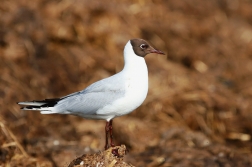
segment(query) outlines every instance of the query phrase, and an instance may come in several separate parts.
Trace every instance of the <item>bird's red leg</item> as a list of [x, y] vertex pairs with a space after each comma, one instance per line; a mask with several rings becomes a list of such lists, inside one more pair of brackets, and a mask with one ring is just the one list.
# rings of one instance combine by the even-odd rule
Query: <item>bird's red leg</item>
[[[113, 129], [112, 124], [112, 120], [109, 121], [109, 125], [110, 139], [110, 145], [111, 147], [115, 147], [115, 144], [113, 142], [113, 135], [112, 131]], [[114, 148], [116, 149], [112, 149], [112, 154], [118, 157], [120, 157], [118, 150], [118, 148]]]
[[113, 147], [116, 145], [113, 143], [113, 135], [112, 131], [113, 129], [112, 124], [112, 120], [110, 120], [109, 123], [110, 139], [110, 146]]
[[105, 149], [106, 151], [109, 147], [109, 143], [108, 142], [109, 138], [108, 140], [109, 136], [110, 126], [110, 122], [106, 122], [105, 131], [106, 138]]

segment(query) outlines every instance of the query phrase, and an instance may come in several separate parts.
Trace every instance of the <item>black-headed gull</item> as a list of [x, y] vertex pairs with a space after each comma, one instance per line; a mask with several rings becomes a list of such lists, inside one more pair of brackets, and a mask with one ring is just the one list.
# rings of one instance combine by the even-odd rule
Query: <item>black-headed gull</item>
[[131, 112], [141, 105], [147, 96], [148, 88], [148, 69], [144, 58], [146, 55], [151, 53], [164, 54], [163, 52], [158, 50], [153, 47], [146, 41], [142, 39], [130, 39], [127, 43], [124, 49], [124, 67], [122, 71], [114, 75], [96, 82], [92, 84], [82, 91], [76, 92], [60, 98], [52, 99], [47, 99], [39, 101], [35, 100], [34, 101], [20, 102], [17, 104], [24, 105], [21, 109], [26, 110], [37, 110], [41, 112], [41, 114], [70, 114], [75, 115], [89, 119], [103, 119], [107, 121], [105, 129], [106, 139], [105, 149], [109, 149], [109, 144], [108, 140], [110, 135], [110, 146], [113, 147], [112, 122], [113, 118], [127, 114]]

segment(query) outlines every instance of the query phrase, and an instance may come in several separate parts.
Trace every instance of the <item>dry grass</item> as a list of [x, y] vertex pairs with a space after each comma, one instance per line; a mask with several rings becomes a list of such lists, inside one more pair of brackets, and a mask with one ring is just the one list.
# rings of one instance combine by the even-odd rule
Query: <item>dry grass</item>
[[121, 70], [123, 65], [122, 50], [128, 39], [139, 37], [149, 40], [159, 49], [167, 53], [167, 57], [159, 55], [149, 55], [146, 59], [149, 70], [149, 94], [143, 105], [130, 115], [115, 119], [115, 137], [118, 144], [125, 144], [130, 151], [125, 159], [137, 166], [209, 166], [227, 165], [236, 166], [251, 166], [252, 104], [252, 89], [251, 84], [252, 62], [251, 58], [252, 48], [252, 21], [251, 2], [246, 0], [236, 1], [203, 1], [197, 0], [189, 1], [161, 1], [157, 0], [141, 1], [104, 1], [100, 2], [81, 0], [70, 1], [66, 0], [58, 1], [49, 1], [41, 0], [32, 2], [27, 0], [1, 2], [0, 11], [0, 107], [0, 123], [1, 127], [0, 144], [0, 165], [9, 166], [67, 166], [74, 158], [85, 153], [91, 153], [103, 149], [104, 142], [103, 121], [91, 121], [71, 116], [51, 115], [42, 115], [38, 113], [20, 111], [16, 102], [19, 101], [59, 97], [84, 88], [93, 82], [111, 75]]

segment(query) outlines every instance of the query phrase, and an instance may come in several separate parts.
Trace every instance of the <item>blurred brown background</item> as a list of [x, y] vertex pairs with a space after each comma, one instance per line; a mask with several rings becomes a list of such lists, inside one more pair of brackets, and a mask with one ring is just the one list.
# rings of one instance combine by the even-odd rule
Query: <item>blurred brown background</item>
[[179, 0], [131, 0], [119, 1], [55, 0], [39, 0], [35, 1], [23, 0], [2, 0], [0, 7], [0, 144], [0, 165], [21, 166], [67, 166], [71, 160], [84, 153], [96, 152], [103, 149], [104, 141], [104, 127], [105, 121], [94, 121], [66, 115], [42, 115], [38, 112], [21, 111], [15, 102], [29, 100], [38, 100], [63, 96], [83, 89], [91, 83], [119, 72], [123, 66], [123, 47], [130, 38], [144, 38], [168, 55], [148, 55], [146, 59], [149, 70], [149, 91], [148, 96], [143, 105], [129, 115], [114, 119], [115, 140], [117, 144], [125, 144], [129, 151], [125, 160], [137, 166], [244, 166], [252, 166], [252, 122], [252, 2], [248, 0]]

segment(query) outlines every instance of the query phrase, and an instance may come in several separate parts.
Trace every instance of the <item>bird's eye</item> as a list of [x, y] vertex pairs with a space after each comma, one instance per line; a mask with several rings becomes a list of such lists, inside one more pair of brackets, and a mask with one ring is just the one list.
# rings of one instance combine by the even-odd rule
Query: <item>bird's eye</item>
[[140, 47], [141, 49], [145, 49], [148, 48], [148, 45], [144, 44], [141, 44]]

